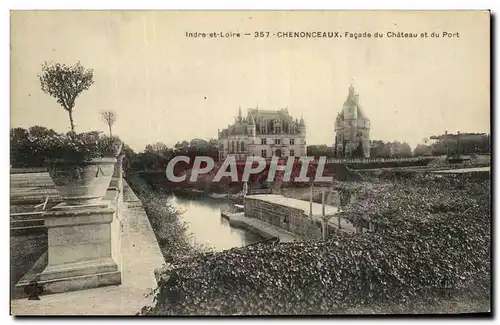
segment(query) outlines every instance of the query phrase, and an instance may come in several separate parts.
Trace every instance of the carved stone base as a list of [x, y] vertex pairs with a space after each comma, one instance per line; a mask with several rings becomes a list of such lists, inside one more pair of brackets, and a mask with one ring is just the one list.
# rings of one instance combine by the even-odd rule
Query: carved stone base
[[39, 274], [37, 281], [46, 286], [45, 291], [61, 292], [121, 283], [121, 274], [112, 254], [112, 225], [115, 209], [110, 207], [110, 202], [103, 201], [98, 203], [81, 206], [72, 206], [62, 202], [44, 215], [45, 222], [48, 232], [48, 252], [46, 268]]

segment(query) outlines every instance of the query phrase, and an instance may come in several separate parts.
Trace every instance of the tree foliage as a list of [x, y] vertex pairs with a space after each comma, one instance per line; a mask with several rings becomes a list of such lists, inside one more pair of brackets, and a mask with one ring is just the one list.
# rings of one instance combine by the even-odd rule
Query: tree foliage
[[71, 129], [74, 133], [74, 124], [72, 114], [76, 99], [84, 90], [88, 90], [93, 83], [93, 70], [84, 68], [79, 62], [74, 65], [70, 66], [58, 63], [49, 63], [45, 62], [42, 67], [42, 72], [38, 77], [40, 81], [42, 91], [47, 94], [55, 98], [60, 105], [68, 112], [70, 121]]
[[396, 141], [392, 142], [386, 142], [379, 140], [371, 140], [370, 157], [373, 158], [388, 158], [392, 157], [399, 158], [412, 157], [412, 152], [411, 148], [408, 143]]
[[71, 131], [65, 134], [40, 126], [33, 126], [28, 129], [18, 128], [11, 129], [10, 134], [10, 160], [12, 167], [45, 167], [48, 160], [59, 160], [86, 161], [94, 158], [107, 157], [115, 157], [119, 154], [122, 144], [121, 140], [117, 137], [104, 136], [101, 132], [93, 131], [76, 134]]
[[310, 156], [314, 157], [317, 159], [322, 156], [330, 158], [333, 157], [333, 148], [326, 145], [327, 144], [323, 144], [321, 145], [311, 145], [307, 146], [307, 155]]
[[149, 170], [164, 171], [168, 163], [173, 157], [180, 156], [187, 156], [191, 158], [191, 164], [196, 156], [207, 156], [217, 160], [218, 154], [217, 140], [214, 139], [206, 140], [196, 138], [188, 141], [177, 142], [172, 149], [162, 142], [158, 142], [146, 145], [144, 151], [136, 155], [132, 163], [132, 167], [136, 170]]
[[36, 125], [28, 129], [20, 128], [14, 128], [10, 130], [10, 163], [14, 168], [25, 167], [41, 167], [45, 166], [45, 162], [46, 156], [44, 147], [40, 144], [44, 143], [48, 143], [49, 139], [57, 135], [55, 131], [42, 126]]

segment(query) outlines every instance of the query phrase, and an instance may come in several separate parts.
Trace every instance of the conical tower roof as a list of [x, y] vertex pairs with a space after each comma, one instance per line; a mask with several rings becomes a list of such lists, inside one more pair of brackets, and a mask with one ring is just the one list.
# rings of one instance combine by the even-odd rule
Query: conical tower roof
[[302, 115], [299, 123], [299, 126], [305, 126], [305, 122]]
[[[351, 82], [349, 89], [347, 98], [343, 106], [346, 107], [352, 107], [356, 108], [357, 112], [357, 116], [362, 118], [368, 120], [368, 117], [367, 117], [359, 103], [359, 96], [355, 91], [355, 89]], [[344, 117], [344, 112], [343, 109], [339, 115], [343, 120]]]
[[249, 114], [248, 119], [248, 125], [255, 125], [255, 121], [253, 115], [251, 114]]

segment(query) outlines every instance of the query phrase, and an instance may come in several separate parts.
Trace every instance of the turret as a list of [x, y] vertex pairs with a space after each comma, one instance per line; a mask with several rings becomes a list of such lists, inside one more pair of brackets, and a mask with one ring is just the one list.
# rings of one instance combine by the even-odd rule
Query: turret
[[305, 136], [306, 132], [306, 126], [302, 115], [299, 123], [299, 131], [301, 135]]
[[357, 118], [357, 105], [358, 99], [353, 86], [352, 83], [349, 88], [348, 96], [345, 102], [344, 101], [343, 110], [344, 120], [356, 120]]
[[239, 112], [237, 120], [238, 122], [242, 122], [242, 116], [241, 105], [239, 108]]
[[299, 123], [299, 127], [301, 127], [301, 126], [305, 127], [305, 123], [302, 115]]
[[253, 115], [249, 114], [249, 115], [247, 118], [248, 122], [247, 127], [247, 131], [250, 137], [255, 137], [256, 133], [256, 126], [255, 121]]
[[342, 118], [340, 114], [338, 114], [335, 121], [335, 131], [342, 129]]

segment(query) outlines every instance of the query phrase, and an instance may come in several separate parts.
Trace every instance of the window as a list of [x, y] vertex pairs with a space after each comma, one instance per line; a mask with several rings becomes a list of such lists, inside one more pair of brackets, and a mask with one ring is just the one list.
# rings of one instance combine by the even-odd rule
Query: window
[[261, 152], [261, 156], [263, 157], [267, 157], [267, 151], [266, 150], [262, 150]]
[[295, 156], [294, 151], [295, 150], [290, 150], [290, 152], [289, 156], [294, 157]]
[[241, 151], [245, 151], [245, 144], [242, 140], [240, 147]]
[[281, 139], [275, 139], [275, 144], [281, 144]]
[[292, 139], [294, 138], [290, 139], [290, 145], [294, 145], [294, 139]]
[[261, 140], [261, 144], [264, 145], [268, 144], [267, 143], [267, 139], [266, 138], [262, 138]]
[[235, 142], [233, 141], [230, 143], [232, 144], [231, 148], [232, 146], [231, 151], [232, 152], [236, 151], [235, 150]]

